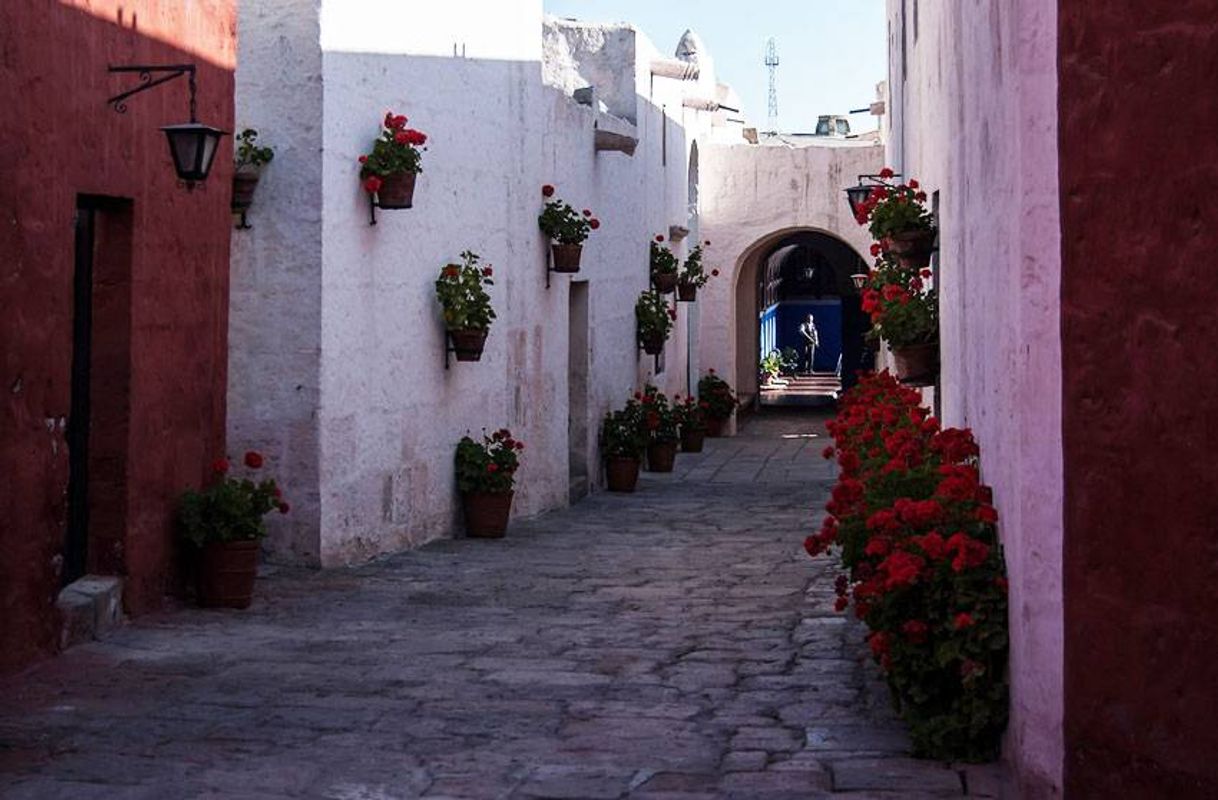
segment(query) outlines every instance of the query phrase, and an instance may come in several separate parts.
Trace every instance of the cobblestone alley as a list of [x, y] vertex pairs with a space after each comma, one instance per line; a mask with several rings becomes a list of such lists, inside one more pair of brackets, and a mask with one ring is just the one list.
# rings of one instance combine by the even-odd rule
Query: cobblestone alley
[[646, 475], [635, 495], [599, 494], [568, 510], [514, 523], [505, 541], [449, 540], [352, 570], [273, 572], [260, 582], [254, 608], [243, 613], [184, 610], [131, 623], [103, 642], [78, 647], [7, 682], [0, 711], [0, 796], [7, 798], [345, 798], [703, 798], [932, 797], [997, 795], [995, 777], [988, 768], [959, 769], [904, 758], [906, 742], [864, 652], [860, 628], [833, 611], [830, 562], [812, 563], [800, 548], [831, 482], [822, 417], [788, 413], [754, 419], [738, 438], [709, 440], [704, 455], [681, 455], [673, 476]]

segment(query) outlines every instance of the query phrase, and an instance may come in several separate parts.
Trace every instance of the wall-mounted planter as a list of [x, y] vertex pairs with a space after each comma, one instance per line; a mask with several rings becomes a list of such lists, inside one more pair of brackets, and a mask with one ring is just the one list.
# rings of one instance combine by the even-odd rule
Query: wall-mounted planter
[[582, 252], [582, 244], [572, 244], [552, 243], [553, 271], [561, 273], [576, 273], [580, 271]]
[[677, 287], [677, 294], [679, 302], [695, 302], [697, 294], [698, 288], [696, 284], [682, 282], [678, 282]]
[[260, 179], [260, 174], [255, 171], [239, 171], [234, 174], [230, 209], [235, 212], [245, 212], [252, 204], [254, 195]]
[[676, 288], [678, 279], [676, 273], [652, 273], [651, 280], [657, 291], [664, 295], [671, 294]]
[[939, 343], [936, 341], [903, 347], [894, 347], [890, 348], [894, 358], [894, 367], [898, 379], [907, 384], [924, 386], [933, 385], [939, 373]]
[[477, 362], [481, 359], [489, 332], [487, 329], [461, 329], [447, 331], [452, 343], [452, 350], [458, 362]]
[[666, 339], [662, 336], [657, 335], [640, 339], [644, 352], [650, 355], [658, 355], [663, 352]]
[[935, 230], [918, 230], [893, 233], [888, 240], [888, 250], [898, 261], [902, 266], [908, 269], [922, 269], [928, 267], [933, 253], [936, 234]]
[[411, 172], [403, 172], [382, 177], [381, 185], [376, 194], [377, 206], [383, 209], [407, 209], [412, 208], [417, 173]]

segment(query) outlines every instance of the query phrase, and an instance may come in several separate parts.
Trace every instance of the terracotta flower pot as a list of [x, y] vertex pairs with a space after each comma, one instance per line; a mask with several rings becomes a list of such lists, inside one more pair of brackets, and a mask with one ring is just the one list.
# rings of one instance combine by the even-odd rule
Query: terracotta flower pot
[[928, 266], [933, 252], [936, 235], [935, 230], [918, 230], [893, 233], [888, 239], [888, 248], [902, 266], [912, 269], [921, 269]]
[[699, 453], [703, 451], [706, 432], [706, 428], [692, 428], [684, 425], [681, 430], [681, 451], [688, 453]]
[[489, 332], [489, 329], [460, 329], [456, 330], [449, 330], [448, 334], [451, 339], [456, 360], [463, 362], [473, 362], [480, 361]]
[[552, 243], [552, 251], [553, 271], [563, 273], [575, 273], [580, 270], [582, 249], [582, 244], [574, 244]]
[[683, 302], [695, 302], [698, 290], [697, 285], [692, 283], [678, 282], [677, 289], [678, 301]]
[[659, 335], [652, 335], [641, 340], [644, 352], [650, 355], [658, 355], [663, 353], [666, 337]]
[[718, 438], [723, 436], [729, 417], [716, 417], [707, 415], [706, 420], [706, 436], [712, 438]]
[[923, 385], [933, 385], [939, 371], [939, 346], [937, 341], [891, 349], [894, 358], [896, 375], [904, 383]]
[[257, 172], [238, 172], [233, 175], [232, 195], [230, 204], [232, 211], [242, 211], [248, 209], [251, 205], [260, 176]]
[[411, 172], [402, 172], [383, 177], [381, 186], [377, 193], [377, 205], [383, 209], [407, 209], [412, 208], [413, 195], [418, 174]]
[[652, 272], [651, 279], [653, 284], [658, 292], [662, 294], [669, 294], [673, 292], [677, 285], [678, 280], [676, 273], [656, 273]]
[[647, 450], [647, 462], [648, 470], [652, 472], [664, 473], [673, 471], [678, 445], [678, 441], [660, 441], [649, 444]]
[[640, 463], [638, 459], [623, 457], [610, 457], [607, 461], [606, 467], [607, 487], [609, 491], [627, 493], [635, 491], [639, 475]]
[[257, 569], [259, 543], [256, 539], [224, 542], [209, 542], [201, 548], [197, 578], [198, 603], [204, 607], [246, 609], [251, 604]]
[[473, 538], [502, 538], [506, 533], [514, 491], [497, 493], [481, 492], [468, 492], [461, 494], [466, 524], [466, 535]]

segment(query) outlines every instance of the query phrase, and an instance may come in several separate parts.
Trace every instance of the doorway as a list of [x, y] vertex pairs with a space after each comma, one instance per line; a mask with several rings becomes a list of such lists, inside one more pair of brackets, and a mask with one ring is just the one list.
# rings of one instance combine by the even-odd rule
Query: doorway
[[588, 463], [589, 445], [588, 402], [589, 372], [589, 302], [588, 283], [584, 281], [571, 281], [570, 286], [569, 304], [568, 363], [568, 382], [569, 502], [573, 504], [590, 492], [590, 476]]
[[129, 427], [131, 246], [132, 209], [130, 200], [81, 194], [77, 199], [75, 220], [69, 415], [66, 433], [69, 464], [67, 528], [65, 533], [62, 581], [65, 585], [89, 573], [116, 574], [123, 572], [123, 544], [126, 527], [127, 445]]

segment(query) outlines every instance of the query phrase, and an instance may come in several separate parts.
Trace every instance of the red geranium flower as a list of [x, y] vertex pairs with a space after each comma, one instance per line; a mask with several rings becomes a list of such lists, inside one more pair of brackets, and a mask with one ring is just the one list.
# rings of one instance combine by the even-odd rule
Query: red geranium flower
[[589, 222], [589, 227], [593, 230], [597, 230], [600, 226], [600, 222], [597, 218], [592, 218]]
[[662, 235], [655, 235], [655, 240], [657, 243], [661, 243], [665, 241], [664, 236]]
[[487, 464], [487, 473], [493, 473], [497, 472], [499, 468], [498, 465], [494, 463]]
[[712, 270], [711, 274], [716, 277], [720, 274], [718, 269], [717, 268]]
[[247, 451], [244, 456], [244, 462], [246, 466], [252, 469], [257, 469], [262, 467], [264, 462], [263, 456], [259, 453], [255, 451]]
[[889, 167], [885, 167], [880, 170], [879, 177], [885, 179], [892, 178], [895, 174], [894, 170]]
[[542, 186], [542, 194], [546, 197], [550, 197], [554, 195], [555, 191], [555, 186], [547, 184]]
[[483, 268], [482, 273], [485, 276], [489, 277], [493, 275], [493, 270], [491, 266], [486, 266], [488, 267]]
[[366, 178], [363, 183], [363, 187], [365, 191], [371, 194], [377, 193], [381, 187], [383, 182], [380, 177], [373, 175]]
[[219, 474], [227, 473], [230, 467], [228, 459], [224, 458], [218, 458], [212, 462], [211, 467], [212, 471]]
[[954, 627], [958, 630], [964, 629], [973, 625], [974, 623], [974, 619], [969, 613], [961, 612], [954, 619]]
[[583, 209], [582, 213], [585, 217], [590, 218], [592, 217], [592, 213], [591, 210], [587, 209]]

